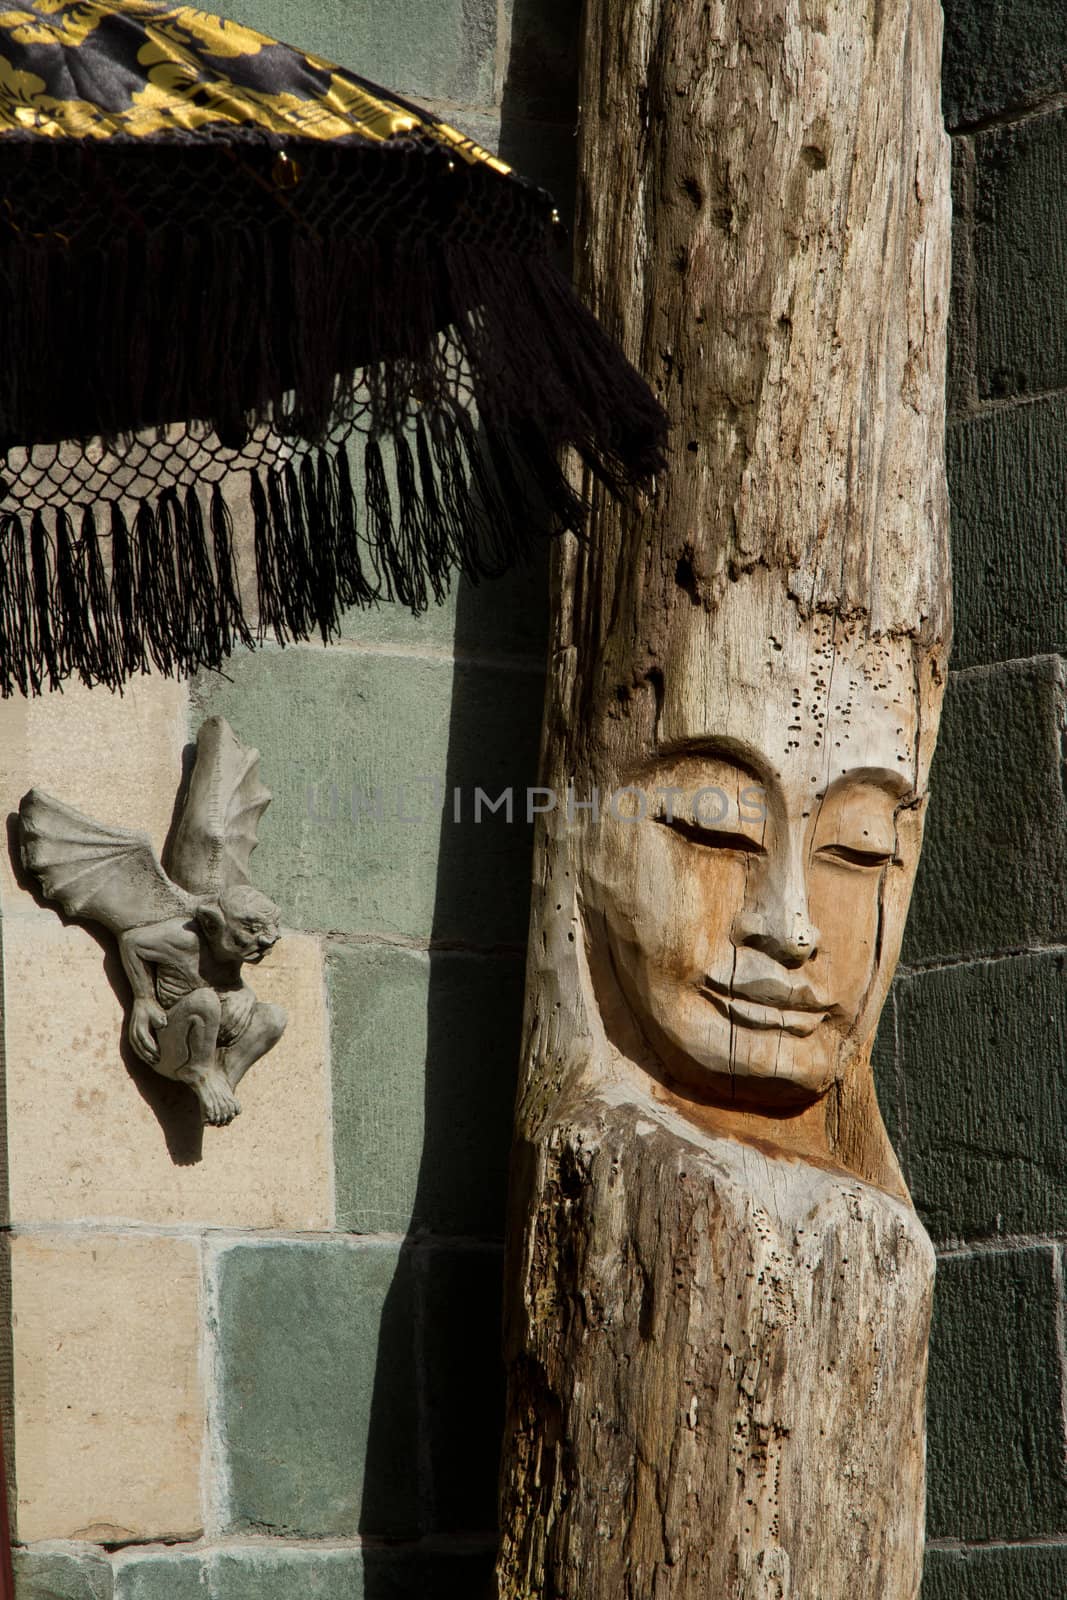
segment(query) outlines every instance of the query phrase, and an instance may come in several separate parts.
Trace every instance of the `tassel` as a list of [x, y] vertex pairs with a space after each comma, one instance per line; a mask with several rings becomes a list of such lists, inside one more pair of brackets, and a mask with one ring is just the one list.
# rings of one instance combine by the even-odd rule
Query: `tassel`
[[[515, 518], [521, 515], [526, 502], [513, 473], [506, 452], [498, 451], [499, 461], [493, 463], [504, 473], [505, 493], [501, 494], [501, 483], [489, 462], [473, 423], [465, 413], [459, 412], [455, 419], [468, 464], [471, 493], [467, 519], [473, 531], [470, 547], [470, 572], [477, 577], [495, 577], [510, 565], [522, 547], [515, 525]], [[484, 422], [480, 433], [492, 451], [492, 436]]]
[[250, 497], [253, 515], [254, 545], [255, 551], [260, 635], [272, 630], [283, 645], [287, 639], [282, 599], [284, 575], [279, 571], [269, 497], [259, 473], [253, 471], [250, 475]]
[[336, 510], [334, 537], [337, 553], [338, 591], [340, 602], [347, 606], [374, 604], [378, 594], [378, 584], [367, 577], [361, 561], [357, 506], [350, 473], [347, 447], [342, 444], [335, 452], [333, 458], [334, 502]]
[[112, 609], [115, 620], [122, 680], [148, 670], [148, 661], [138, 615], [136, 562], [128, 528], [120, 503], [116, 501], [111, 506], [112, 577], [111, 586]]
[[[439, 558], [439, 544], [428, 521], [410, 445], [404, 433], [398, 433], [394, 439], [396, 466], [397, 490], [400, 515], [399, 542], [402, 562], [406, 571], [426, 576], [437, 602], [441, 604], [448, 592], [448, 570]], [[424, 583], [420, 588], [424, 606], [427, 601]]]
[[339, 621], [338, 581], [335, 542], [336, 508], [333, 483], [327, 456], [319, 450], [314, 463], [309, 455], [301, 464], [300, 479], [304, 502], [309, 551], [315, 574], [312, 596], [318, 630], [324, 644], [337, 635]]
[[[126, 397], [117, 389], [102, 397], [108, 417], [117, 418], [132, 395], [145, 412], [171, 416], [168, 384], [190, 414], [202, 416], [208, 388], [225, 444], [194, 423], [111, 441], [121, 463], [135, 447], [159, 464], [185, 437], [191, 469], [249, 470], [259, 623], [244, 616], [230, 513], [217, 475], [203, 493], [186, 477], [138, 500], [130, 529], [123, 506], [110, 502], [110, 570], [94, 507], [73, 468], [66, 503], [56, 453], [43, 478], [53, 507], [2, 523], [7, 559], [0, 588], [0, 693], [58, 683], [72, 672], [114, 688], [151, 666], [166, 673], [220, 665], [236, 640], [248, 647], [269, 631], [282, 641], [336, 635], [344, 608], [389, 598], [418, 613], [446, 596], [454, 569], [478, 582], [519, 562], [553, 524], [581, 534], [587, 507], [559, 465], [560, 446], [572, 444], [594, 478], [614, 492], [660, 466], [665, 422], [648, 390], [604, 337], [545, 255], [508, 274], [500, 254], [449, 241], [436, 253], [418, 245], [407, 266], [383, 239], [347, 240], [330, 263], [299, 251], [299, 273], [287, 288], [299, 302], [282, 338], [272, 329], [255, 335], [233, 305], [224, 316], [200, 305], [196, 336], [218, 335], [204, 367], [178, 356], [167, 372], [151, 356], [159, 330], [175, 303], [164, 283], [144, 284], [144, 264], [165, 260], [156, 238], [116, 256], [116, 280], [146, 313], [125, 346], [113, 328], [93, 355], [113, 370], [119, 346], [130, 354]], [[212, 284], [241, 262], [257, 295], [286, 280], [285, 258], [268, 248], [260, 261], [245, 231], [209, 269]], [[360, 335], [337, 311], [338, 282], [370, 264], [374, 266]], [[190, 273], [202, 253], [185, 244], [172, 259], [177, 274]], [[363, 438], [361, 508], [352, 480], [350, 451]], [[304, 431], [277, 438], [286, 410]], [[273, 422], [273, 438], [263, 443], [248, 428]], [[253, 400], [238, 369], [256, 373]], [[307, 392], [293, 400], [297, 377]], [[0, 379], [0, 410], [9, 387]]]
[[30, 529], [30, 550], [33, 590], [33, 606], [36, 618], [37, 648], [43, 673], [51, 687], [56, 688], [61, 680], [60, 663], [53, 631], [55, 610], [52, 573], [48, 540], [42, 511], [38, 509], [32, 513]]
[[196, 490], [191, 487], [186, 491], [184, 506], [184, 540], [179, 539], [177, 552], [179, 590], [184, 598], [184, 608], [188, 621], [185, 672], [194, 671], [198, 665], [217, 665], [222, 661], [229, 643], [220, 613], [219, 600], [205, 533], [202, 511]]
[[111, 593], [92, 510], [86, 506], [82, 519], [80, 541], [85, 557], [87, 610], [91, 619], [92, 637], [91, 655], [87, 665], [91, 675], [89, 681], [102, 683], [115, 690], [122, 684], [122, 650], [117, 631]]
[[173, 649], [170, 622], [170, 604], [174, 589], [172, 547], [164, 544], [156, 509], [146, 498], [138, 503], [134, 520], [133, 543], [136, 566], [134, 615], [147, 647], [146, 654], [160, 672], [169, 673], [175, 671], [180, 654]]
[[277, 468], [272, 467], [267, 470], [267, 492], [275, 567], [278, 577], [278, 602], [281, 624], [278, 636], [281, 643], [300, 637], [300, 608], [297, 595], [288, 507], [286, 506], [284, 478]]
[[429, 537], [430, 558], [436, 570], [443, 572], [456, 563], [461, 533], [446, 516], [438, 491], [423, 412], [420, 407], [415, 419], [416, 453], [424, 517]]
[[16, 687], [23, 694], [41, 692], [41, 675], [30, 574], [28, 570], [25, 531], [19, 516], [8, 513], [0, 517], [0, 695], [7, 699]]
[[72, 528], [67, 512], [61, 509], [55, 515], [55, 571], [53, 620], [55, 625], [57, 661], [64, 676], [76, 671], [87, 685], [93, 682], [93, 654], [88, 603], [87, 585], [80, 561], [80, 551], [75, 548]]
[[306, 509], [297, 472], [290, 460], [277, 476], [284, 519], [282, 528], [288, 560], [289, 583], [288, 610], [293, 638], [307, 638], [314, 627], [316, 614], [316, 571], [308, 537]]
[[409, 606], [416, 614], [425, 607], [418, 605], [417, 596], [410, 593], [397, 548], [392, 505], [381, 452], [377, 439], [373, 437], [366, 442], [364, 454], [364, 475], [366, 503], [370, 530], [384, 585], [384, 597], [390, 600], [396, 599]]
[[477, 577], [476, 551], [477, 547], [477, 531], [472, 524], [472, 509], [463, 459], [456, 440], [456, 427], [453, 413], [433, 413], [429, 419], [433, 452], [445, 515], [451, 535], [451, 556], [456, 565], [469, 576]]

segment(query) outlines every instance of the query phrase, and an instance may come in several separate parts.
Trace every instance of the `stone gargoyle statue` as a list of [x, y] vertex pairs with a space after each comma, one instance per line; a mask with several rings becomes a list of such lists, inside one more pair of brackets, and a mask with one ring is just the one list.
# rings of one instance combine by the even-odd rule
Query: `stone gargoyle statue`
[[135, 1054], [164, 1077], [188, 1085], [198, 1097], [205, 1123], [227, 1125], [240, 1110], [234, 1091], [247, 1070], [277, 1043], [288, 1020], [282, 1007], [260, 1001], [242, 979], [242, 964], [259, 962], [278, 940], [280, 909], [248, 883], [249, 858], [257, 843], [257, 824], [271, 797], [258, 778], [259, 752], [243, 745], [223, 717], [212, 717], [200, 727], [194, 768], [165, 871], [147, 833], [100, 824], [36, 788], [20, 802], [21, 857], [25, 868], [39, 879], [45, 895], [73, 918], [100, 923], [114, 935], [133, 996], [127, 1032]]

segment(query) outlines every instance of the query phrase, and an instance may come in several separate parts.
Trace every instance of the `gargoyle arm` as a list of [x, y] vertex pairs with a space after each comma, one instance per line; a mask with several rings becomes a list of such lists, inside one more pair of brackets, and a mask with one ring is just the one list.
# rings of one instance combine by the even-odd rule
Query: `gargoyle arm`
[[175, 918], [145, 927], [129, 929], [121, 934], [118, 941], [121, 960], [135, 998], [149, 1001], [156, 998], [154, 978], [146, 965], [167, 961], [174, 962], [195, 954], [198, 947], [197, 936], [182, 918]]
[[158, 1001], [154, 978], [148, 966], [163, 962], [181, 962], [195, 956], [198, 948], [197, 936], [184, 919], [172, 918], [160, 923], [124, 931], [118, 938], [120, 957], [134, 996], [128, 1031], [130, 1042], [136, 1054], [148, 1064], [155, 1065], [159, 1058], [159, 1047], [154, 1033], [167, 1025], [167, 1011]]

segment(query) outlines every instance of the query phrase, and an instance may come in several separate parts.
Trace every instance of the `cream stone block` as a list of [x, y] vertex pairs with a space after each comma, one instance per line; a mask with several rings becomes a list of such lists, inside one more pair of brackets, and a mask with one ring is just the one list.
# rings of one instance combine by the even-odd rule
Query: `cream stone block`
[[[186, 683], [156, 676], [132, 679], [121, 696], [99, 686], [90, 690], [76, 681], [32, 700], [17, 696], [0, 703], [0, 809], [8, 817], [30, 787], [39, 787], [101, 822], [147, 830], [158, 850], [167, 835], [182, 771], [182, 750], [188, 738]], [[35, 908], [31, 896], [16, 885], [6, 850], [0, 853], [0, 900], [5, 916]]]
[[14, 1430], [17, 1536], [22, 1541], [52, 1539], [124, 1540], [197, 1535], [201, 1528], [200, 1487], [205, 1411], [199, 1368], [200, 1270], [198, 1246], [191, 1240], [86, 1233], [16, 1236], [11, 1243]]
[[289, 1027], [273, 1050], [253, 1066], [238, 1088], [243, 1111], [228, 1127], [201, 1127], [196, 1100], [186, 1087], [165, 1080], [134, 1057], [123, 1038], [124, 1010], [111, 983], [124, 993], [124, 980], [111, 942], [50, 914], [44, 918], [19, 918], [4, 923], [4, 987], [10, 1202], [14, 1223], [89, 1220], [317, 1230], [332, 1226], [330, 1119], [322, 954], [317, 939], [287, 932], [263, 963], [246, 973], [260, 998], [286, 1007]]

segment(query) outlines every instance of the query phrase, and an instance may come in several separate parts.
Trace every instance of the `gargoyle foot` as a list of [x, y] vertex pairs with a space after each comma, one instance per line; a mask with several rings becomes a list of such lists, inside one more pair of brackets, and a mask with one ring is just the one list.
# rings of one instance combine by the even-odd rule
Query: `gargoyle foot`
[[218, 1068], [202, 1075], [190, 1083], [200, 1102], [204, 1122], [211, 1125], [226, 1126], [240, 1113], [240, 1105], [232, 1093], [224, 1075]]

